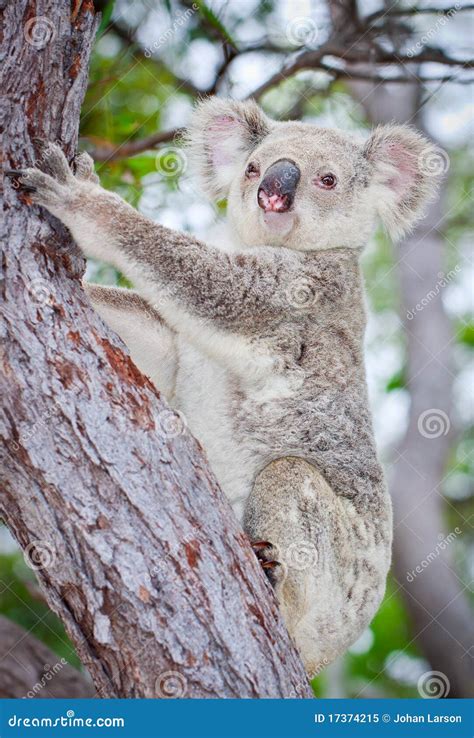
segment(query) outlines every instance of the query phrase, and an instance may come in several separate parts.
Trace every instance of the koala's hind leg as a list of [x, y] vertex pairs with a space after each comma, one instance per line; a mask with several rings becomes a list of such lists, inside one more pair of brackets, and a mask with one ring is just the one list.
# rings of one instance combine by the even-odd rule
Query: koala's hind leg
[[[386, 521], [375, 520], [369, 515], [361, 517], [350, 500], [337, 496], [316, 467], [300, 458], [286, 457], [272, 462], [261, 471], [247, 500], [244, 515], [244, 527], [252, 542], [257, 542], [258, 557], [279, 562], [268, 569], [287, 627], [299, 650], [308, 673], [314, 675], [347, 649], [361, 634], [372, 618], [383, 596], [387, 571], [390, 563], [390, 537], [383, 532], [389, 529], [389, 512]], [[262, 551], [265, 542], [271, 544]]]
[[164, 321], [156, 308], [148, 304], [139, 294], [132, 290], [86, 283], [84, 287], [95, 309], [109, 326], [120, 336], [130, 350], [131, 357], [139, 369], [150, 378], [160, 392], [172, 403], [175, 387], [177, 363], [175, 339], [177, 335]]

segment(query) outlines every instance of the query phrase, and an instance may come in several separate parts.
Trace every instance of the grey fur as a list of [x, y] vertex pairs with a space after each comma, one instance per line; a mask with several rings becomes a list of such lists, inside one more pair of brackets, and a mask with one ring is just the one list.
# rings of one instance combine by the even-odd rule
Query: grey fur
[[[190, 126], [187, 149], [208, 194], [228, 197], [234, 246], [227, 252], [153, 223], [94, 182], [90, 161], [82, 156], [75, 178], [59, 148], [49, 147], [48, 165], [53, 177], [34, 169], [24, 171], [20, 181], [37, 190], [30, 196], [66, 223], [85, 255], [112, 262], [133, 281], [139, 294], [88, 287], [92, 303], [130, 345], [132, 355], [188, 422], [206, 449], [213, 469], [238, 513], [245, 505], [244, 526], [251, 539], [270, 542], [260, 556], [280, 562], [271, 572], [286, 621], [310, 674], [315, 674], [358, 638], [375, 613], [383, 595], [391, 548], [391, 506], [375, 447], [365, 379], [363, 341], [366, 319], [359, 256], [379, 214], [388, 228], [399, 233], [411, 227], [434, 192], [437, 181], [422, 164], [434, 147], [413, 130], [395, 125], [376, 130], [366, 144], [338, 131], [297, 123], [277, 123], [265, 117], [256, 105], [216, 99], [201, 103]], [[256, 203], [257, 182], [245, 177], [246, 164], [253, 161], [262, 172], [282, 156], [298, 163], [301, 173], [293, 211], [269, 227]], [[330, 170], [337, 176], [337, 187], [325, 192], [319, 185], [319, 177]]]

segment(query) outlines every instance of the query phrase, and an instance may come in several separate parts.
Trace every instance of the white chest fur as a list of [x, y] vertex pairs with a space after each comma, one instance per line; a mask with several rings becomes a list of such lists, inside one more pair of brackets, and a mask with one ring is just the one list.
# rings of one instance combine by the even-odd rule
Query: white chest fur
[[207, 454], [210, 464], [222, 488], [232, 505], [236, 514], [241, 518], [245, 498], [249, 494], [255, 473], [256, 460], [251, 448], [251, 438], [248, 444], [237, 443], [232, 413], [232, 396], [238, 379], [228, 369], [212, 360], [206, 355], [183, 339], [177, 339], [178, 363], [174, 404], [184, 415], [191, 432], [199, 439]]

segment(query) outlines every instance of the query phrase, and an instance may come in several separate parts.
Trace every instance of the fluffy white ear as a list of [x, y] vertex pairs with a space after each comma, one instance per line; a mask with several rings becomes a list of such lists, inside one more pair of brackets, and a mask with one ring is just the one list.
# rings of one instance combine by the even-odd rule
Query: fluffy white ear
[[204, 191], [212, 198], [227, 197], [230, 185], [239, 168], [242, 167], [250, 152], [270, 131], [273, 123], [253, 100], [242, 102], [213, 97], [199, 103], [194, 112], [187, 130], [185, 137], [189, 159], [199, 178]]
[[364, 146], [364, 154], [372, 169], [371, 180], [378, 213], [385, 227], [393, 238], [398, 239], [408, 232], [423, 215], [427, 204], [436, 195], [441, 175], [447, 171], [449, 160], [446, 153], [409, 126], [401, 125], [385, 125], [376, 128]]

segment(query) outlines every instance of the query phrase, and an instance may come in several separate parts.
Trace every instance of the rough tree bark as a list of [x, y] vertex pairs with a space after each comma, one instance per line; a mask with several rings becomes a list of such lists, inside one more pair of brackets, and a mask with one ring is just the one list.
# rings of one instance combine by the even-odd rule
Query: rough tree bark
[[0, 617], [0, 698], [88, 698], [96, 696], [92, 685], [85, 675], [67, 664], [64, 658], [59, 657], [36, 638], [5, 617]]
[[[84, 264], [67, 233], [41, 209], [27, 206], [6, 184], [3, 204], [6, 238], [2, 244], [2, 348], [0, 365], [3, 405], [0, 418], [1, 466], [0, 512], [21, 546], [26, 550], [50, 605], [62, 620], [101, 697], [312, 697], [306, 675], [281, 619], [276, 602], [245, 537], [210, 472], [202, 450], [131, 361], [119, 339], [93, 313], [79, 283]], [[49, 0], [20, 0], [5, 7], [2, 87], [8, 95], [3, 109], [5, 157], [8, 168], [18, 168], [35, 160], [34, 136], [61, 142], [68, 157], [75, 151], [80, 107], [86, 85], [88, 59], [97, 23], [91, 2]]]

